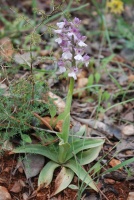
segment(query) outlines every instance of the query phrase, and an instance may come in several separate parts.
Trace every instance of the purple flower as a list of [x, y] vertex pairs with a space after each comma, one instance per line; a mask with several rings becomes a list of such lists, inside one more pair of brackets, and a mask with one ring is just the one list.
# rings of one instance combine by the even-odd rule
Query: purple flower
[[63, 66], [59, 66], [59, 73], [64, 73], [66, 70], [67, 69]]
[[81, 54], [78, 54], [73, 58], [78, 61], [83, 61], [83, 58]]
[[87, 68], [89, 63], [90, 57], [88, 55], [84, 55], [83, 57], [85, 65], [86, 65]]
[[59, 22], [58, 21], [57, 26], [61, 29], [64, 27], [65, 23], [66, 22]]
[[62, 43], [62, 39], [61, 38], [57, 38], [56, 40], [55, 38], [55, 42], [58, 42], [56, 43], [61, 44]]
[[59, 73], [63, 73], [66, 71], [68, 72], [68, 76], [71, 77], [73, 77], [76, 81], [77, 77], [77, 73], [80, 71], [78, 69], [80, 68], [82, 63], [87, 67], [89, 63], [89, 57], [86, 53], [85, 55], [85, 47], [87, 46], [86, 42], [85, 44], [86, 36], [82, 36], [78, 29], [80, 24], [81, 24], [81, 20], [75, 17], [72, 22], [70, 22], [65, 19], [64, 18], [63, 22], [59, 22], [57, 23], [58, 29], [54, 31], [54, 32], [58, 34], [58, 38], [55, 41], [58, 43], [62, 50], [62, 56], [59, 62], [58, 63], [59, 69]]
[[61, 29], [57, 30], [54, 30], [54, 32], [59, 34], [63, 32], [62, 31]]
[[83, 47], [87, 46], [81, 39], [78, 43], [78, 45], [81, 47]]
[[72, 59], [72, 53], [68, 50], [66, 51], [62, 54], [62, 58], [66, 60]]
[[78, 68], [74, 67], [72, 71], [68, 73], [69, 78], [70, 77], [73, 77], [75, 81], [77, 78], [76, 74], [78, 73]]
[[79, 25], [81, 22], [82, 21], [78, 19], [80, 18], [75, 17], [73, 21], [74, 24]]

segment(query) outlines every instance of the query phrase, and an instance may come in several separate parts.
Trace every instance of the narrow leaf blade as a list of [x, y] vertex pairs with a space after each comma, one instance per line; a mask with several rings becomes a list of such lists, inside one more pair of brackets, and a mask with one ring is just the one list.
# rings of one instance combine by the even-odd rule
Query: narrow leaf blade
[[48, 147], [50, 146], [45, 146], [38, 144], [30, 144], [32, 145], [27, 145], [19, 147], [13, 150], [11, 153], [30, 153], [39, 154], [44, 156], [54, 161], [54, 162], [58, 162], [58, 159], [55, 153], [55, 151], [53, 151], [53, 150]]
[[104, 140], [102, 139], [94, 139], [88, 138], [90, 139], [83, 139], [77, 140], [73, 142], [70, 144], [71, 146], [69, 150], [68, 151], [68, 155], [66, 161], [68, 160], [81, 151], [91, 148], [98, 147], [96, 146], [101, 146], [104, 142]]

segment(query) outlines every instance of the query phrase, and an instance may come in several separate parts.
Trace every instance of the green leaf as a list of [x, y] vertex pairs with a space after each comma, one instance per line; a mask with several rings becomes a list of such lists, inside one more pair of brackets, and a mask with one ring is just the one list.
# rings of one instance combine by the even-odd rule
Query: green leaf
[[32, 141], [29, 135], [25, 134], [22, 134], [21, 136], [22, 140], [26, 143], [32, 143]]
[[112, 61], [112, 60], [115, 56], [116, 55], [112, 54], [108, 57], [105, 57], [102, 61], [102, 68], [108, 67], [107, 66], [107, 64]]
[[85, 138], [87, 139], [80, 139], [71, 143], [70, 145], [71, 145], [70, 149], [68, 149], [66, 161], [68, 160], [81, 151], [91, 148], [97, 147], [102, 145], [104, 142], [104, 140], [102, 139], [96, 139], [88, 138], [90, 139]]
[[58, 157], [59, 163], [64, 163], [66, 161], [67, 153], [70, 148], [70, 144], [68, 143], [64, 143], [60, 142], [59, 145], [59, 152]]
[[131, 158], [127, 160], [122, 162], [121, 164], [116, 165], [116, 166], [109, 169], [103, 172], [102, 174], [106, 174], [116, 170], [120, 168], [125, 166], [134, 162], [134, 158]]
[[70, 126], [70, 111], [69, 109], [69, 113], [67, 113], [65, 117], [63, 119], [64, 121], [62, 127], [62, 133], [57, 133], [57, 135], [59, 138], [59, 139], [64, 141], [64, 143], [67, 143], [68, 142], [68, 138]]
[[57, 110], [55, 105], [54, 104], [50, 106], [49, 107], [49, 111], [52, 118], [56, 115]]
[[47, 187], [51, 182], [53, 177], [54, 170], [58, 167], [60, 166], [60, 165], [52, 161], [49, 161], [44, 167], [41, 171], [38, 179], [38, 189], [39, 189], [43, 187]]
[[[53, 161], [58, 163], [58, 158], [55, 151], [54, 150], [49, 147], [51, 146], [43, 146], [39, 144], [30, 144], [32, 145], [27, 145], [19, 147], [13, 150], [11, 153], [30, 153], [39, 154], [44, 156], [50, 159], [50, 160], [54, 160]], [[58, 152], [58, 149], [57, 150]]]
[[85, 165], [90, 163], [97, 158], [102, 146], [103, 145], [101, 145], [90, 149], [89, 150], [78, 153], [76, 156], [79, 161], [80, 165]]
[[93, 85], [94, 79], [94, 78], [93, 74], [91, 74], [88, 79], [88, 86], [89, 86]]
[[69, 114], [68, 112], [66, 116], [63, 120], [64, 120], [62, 127], [63, 135], [63, 139], [65, 143], [68, 142], [68, 138], [70, 127], [70, 110], [68, 110]]
[[96, 191], [98, 191], [98, 190], [95, 184], [92, 179], [88, 173], [88, 172], [85, 171], [84, 168], [82, 168], [78, 163], [77, 164], [75, 160], [72, 159], [70, 160], [65, 164], [63, 165], [69, 168], [73, 171], [75, 172], [75, 173], [78, 177], [79, 178], [85, 183], [89, 186]]
[[102, 100], [106, 100], [106, 101], [110, 98], [110, 94], [106, 91], [102, 94]]
[[71, 133], [71, 136], [69, 138], [69, 142], [73, 142], [77, 140], [80, 140], [80, 138], [74, 136], [77, 135], [75, 136], [83, 136], [85, 132], [86, 128], [86, 127], [87, 126], [83, 125], [81, 126], [79, 131], [75, 133], [75, 135], [72, 134], [74, 133]]
[[79, 188], [79, 187], [73, 184], [71, 184], [67, 187], [73, 190], [78, 190]]
[[99, 82], [101, 77], [100, 73], [96, 72], [98, 73], [94, 73], [96, 74], [94, 75], [96, 83], [98, 83]]
[[84, 134], [86, 130], [86, 126], [84, 125], [81, 126], [79, 131], [74, 134], [78, 136], [83, 136], [83, 134]]
[[55, 183], [55, 188], [51, 196], [51, 197], [57, 194], [66, 188], [67, 188], [67, 187], [71, 182], [74, 176], [74, 172], [70, 169], [63, 167], [62, 169], [56, 178]]

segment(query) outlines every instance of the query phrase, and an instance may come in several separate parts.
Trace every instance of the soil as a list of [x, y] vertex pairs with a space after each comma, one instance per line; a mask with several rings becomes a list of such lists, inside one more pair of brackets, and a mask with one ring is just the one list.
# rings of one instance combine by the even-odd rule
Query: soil
[[[15, 170], [17, 165], [18, 155], [10, 155], [7, 153], [2, 156], [1, 155], [0, 172], [0, 185], [6, 187], [8, 190], [12, 198], [12, 200], [24, 200], [24, 194], [28, 194], [29, 195], [28, 199], [35, 200], [77, 200], [77, 191], [72, 190], [68, 188], [63, 191], [63, 192], [59, 194], [54, 197], [50, 197], [53, 190], [53, 182], [50, 187], [42, 189], [36, 193], [37, 186], [38, 176], [35, 177], [28, 181], [24, 173], [21, 169], [16, 170], [16, 172], [13, 170]], [[116, 181], [111, 179], [103, 178], [98, 185], [100, 185], [100, 190], [99, 194], [92, 192], [94, 191], [86, 190], [83, 194], [83, 200], [91, 200], [93, 194], [96, 198], [96, 200], [107, 200], [105, 199], [112, 200], [126, 200], [130, 191], [134, 190], [134, 185], [132, 182], [124, 180], [125, 181]], [[24, 184], [24, 186], [18, 192], [18, 187], [15, 187], [15, 191], [13, 193], [13, 186], [21, 180]]]

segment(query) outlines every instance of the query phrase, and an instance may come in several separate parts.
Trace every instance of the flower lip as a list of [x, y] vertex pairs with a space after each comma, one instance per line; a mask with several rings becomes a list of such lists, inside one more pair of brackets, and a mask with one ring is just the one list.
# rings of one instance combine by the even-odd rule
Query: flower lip
[[56, 29], [58, 30], [54, 30], [54, 32], [59, 34], [63, 32], [62, 31], [61, 29]]
[[86, 47], [88, 45], [86, 44], [81, 40], [78, 42], [78, 45], [81, 47]]
[[57, 38], [56, 40], [55, 38], [55, 42], [58, 42], [56, 43], [61, 44], [62, 43], [62, 39], [61, 38]]
[[68, 73], [68, 74], [69, 77], [73, 77], [75, 81], [77, 78], [76, 73], [72, 71], [73, 72]]
[[81, 54], [78, 54], [73, 58], [78, 61], [83, 61], [83, 58]]
[[71, 59], [72, 59], [72, 53], [70, 51], [66, 51], [62, 54], [62, 58], [66, 60]]
[[58, 21], [57, 26], [61, 29], [64, 27], [65, 23], [66, 22], [59, 22]]

